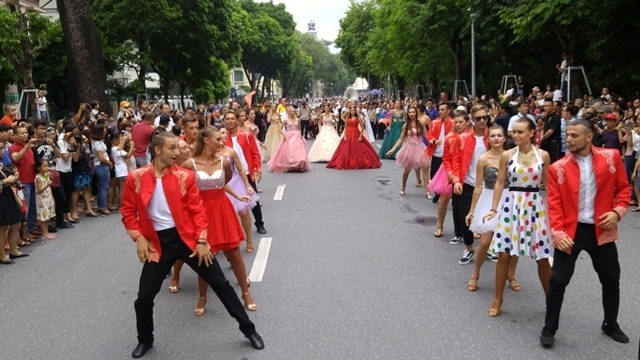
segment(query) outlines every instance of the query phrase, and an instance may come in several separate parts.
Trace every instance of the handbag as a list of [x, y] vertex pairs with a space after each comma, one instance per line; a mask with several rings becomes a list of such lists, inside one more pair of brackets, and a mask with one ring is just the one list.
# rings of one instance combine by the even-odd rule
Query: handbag
[[448, 181], [445, 167], [441, 165], [434, 176], [431, 180], [428, 186], [429, 190], [434, 193], [439, 195], [448, 196], [452, 196], [452, 184]]
[[[11, 191], [13, 193], [14, 197], [14, 199], [17, 203], [19, 208], [22, 208], [22, 201], [17, 194], [15, 190], [14, 192], [12, 188]], [[9, 177], [8, 176], [1, 168], [0, 170], [0, 174], [1, 172], [5, 179]], [[3, 183], [0, 187], [1, 188], [5, 188]], [[0, 195], [2, 191], [2, 190], [3, 189], [0, 189]]]

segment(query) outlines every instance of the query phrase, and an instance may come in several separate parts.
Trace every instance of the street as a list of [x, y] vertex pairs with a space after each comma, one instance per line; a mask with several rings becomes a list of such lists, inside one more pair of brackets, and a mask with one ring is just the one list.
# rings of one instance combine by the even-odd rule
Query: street
[[[261, 352], [253, 349], [210, 289], [205, 316], [195, 317], [192, 313], [198, 297], [196, 275], [188, 268], [183, 269], [179, 294], [169, 294], [167, 279], [155, 303], [155, 344], [144, 359], [248, 359], [255, 360], [349, 359], [636, 359], [640, 332], [640, 313], [636, 308], [640, 293], [637, 233], [639, 215], [630, 211], [620, 224], [619, 254], [622, 271], [619, 323], [632, 342], [619, 345], [601, 332], [602, 312], [600, 285], [588, 255], [583, 251], [565, 298], [561, 321], [553, 350], [542, 349], [538, 340], [545, 315], [544, 298], [533, 259], [521, 258], [516, 275], [523, 291], [513, 292], [507, 286], [501, 315], [495, 319], [486, 315], [494, 295], [494, 263], [485, 262], [475, 294], [466, 290], [473, 265], [458, 265], [464, 245], [449, 245], [453, 227], [449, 211], [442, 238], [434, 238], [436, 205], [425, 198], [423, 189], [413, 187], [415, 176], [410, 174], [406, 196], [399, 196], [401, 171], [392, 160], [383, 160], [382, 169], [341, 171], [325, 169], [325, 164], [313, 164], [310, 172], [275, 174], [264, 168], [264, 179], [259, 185], [267, 235], [254, 234], [257, 252], [243, 255], [253, 281], [250, 289], [259, 311], [248, 313], [267, 345]], [[125, 233], [119, 213], [96, 219], [84, 218], [73, 230], [60, 230], [58, 239], [20, 249], [32, 255], [16, 261], [17, 265], [0, 267], [0, 325], [0, 359], [128, 359], [136, 343], [134, 304], [141, 267], [132, 241]], [[217, 254], [224, 273], [240, 295], [239, 288], [224, 254]]]

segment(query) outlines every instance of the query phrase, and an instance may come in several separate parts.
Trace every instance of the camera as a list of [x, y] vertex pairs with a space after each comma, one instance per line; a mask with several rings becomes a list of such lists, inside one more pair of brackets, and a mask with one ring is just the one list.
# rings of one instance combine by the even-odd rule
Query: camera
[[73, 137], [75, 138], [74, 139], [77, 145], [80, 146], [81, 146], [83, 142], [83, 139], [82, 135], [77, 135]]
[[20, 180], [16, 180], [15, 185], [18, 190], [20, 190], [24, 189], [25, 186], [24, 185]]

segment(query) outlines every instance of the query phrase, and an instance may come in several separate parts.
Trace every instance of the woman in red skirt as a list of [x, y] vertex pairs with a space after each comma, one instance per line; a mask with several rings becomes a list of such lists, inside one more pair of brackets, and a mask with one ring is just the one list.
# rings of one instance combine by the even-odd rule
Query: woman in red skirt
[[[242, 291], [242, 297], [245, 303], [245, 308], [250, 311], [257, 311], [257, 306], [249, 292], [249, 282], [239, 247], [245, 236], [234, 207], [225, 194], [225, 190], [240, 201], [250, 201], [249, 196], [238, 196], [233, 190], [226, 186], [232, 176], [232, 170], [229, 162], [218, 155], [223, 143], [219, 130], [213, 127], [206, 127], [198, 132], [193, 156], [181, 166], [195, 172], [197, 186], [208, 216], [208, 233], [207, 238], [213, 254], [222, 251], [230, 263]], [[196, 316], [204, 315], [206, 302], [207, 283], [199, 277], [199, 288], [200, 296], [194, 312]], [[174, 281], [179, 275], [177, 270], [174, 274]]]

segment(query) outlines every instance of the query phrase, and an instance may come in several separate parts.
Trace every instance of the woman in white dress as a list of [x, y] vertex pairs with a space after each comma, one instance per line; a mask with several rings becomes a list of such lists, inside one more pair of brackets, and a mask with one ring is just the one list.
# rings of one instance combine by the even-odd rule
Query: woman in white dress
[[[504, 144], [506, 140], [504, 129], [498, 125], [493, 125], [489, 130], [489, 138], [490, 150], [482, 155], [478, 160], [476, 168], [476, 184], [469, 213], [465, 219], [466, 223], [474, 233], [480, 234], [480, 242], [476, 250], [476, 258], [474, 271], [468, 284], [468, 290], [472, 292], [476, 291], [481, 269], [487, 255], [497, 224], [497, 217], [485, 222], [482, 218], [492, 207], [494, 189], [497, 179], [500, 163], [500, 158], [504, 150]], [[509, 266], [508, 279], [511, 289], [515, 291], [519, 291], [520, 287], [515, 278], [515, 271], [519, 257], [512, 257]], [[503, 192], [503, 199], [508, 192], [508, 181]], [[491, 256], [490, 261], [497, 261], [497, 257]], [[502, 208], [502, 202], [498, 207]]]
[[323, 112], [318, 119], [318, 124], [319, 132], [308, 154], [309, 162], [326, 162], [330, 161], [339, 144], [340, 138], [335, 128], [336, 121], [335, 116], [331, 111], [330, 107], [327, 103], [323, 108]]

